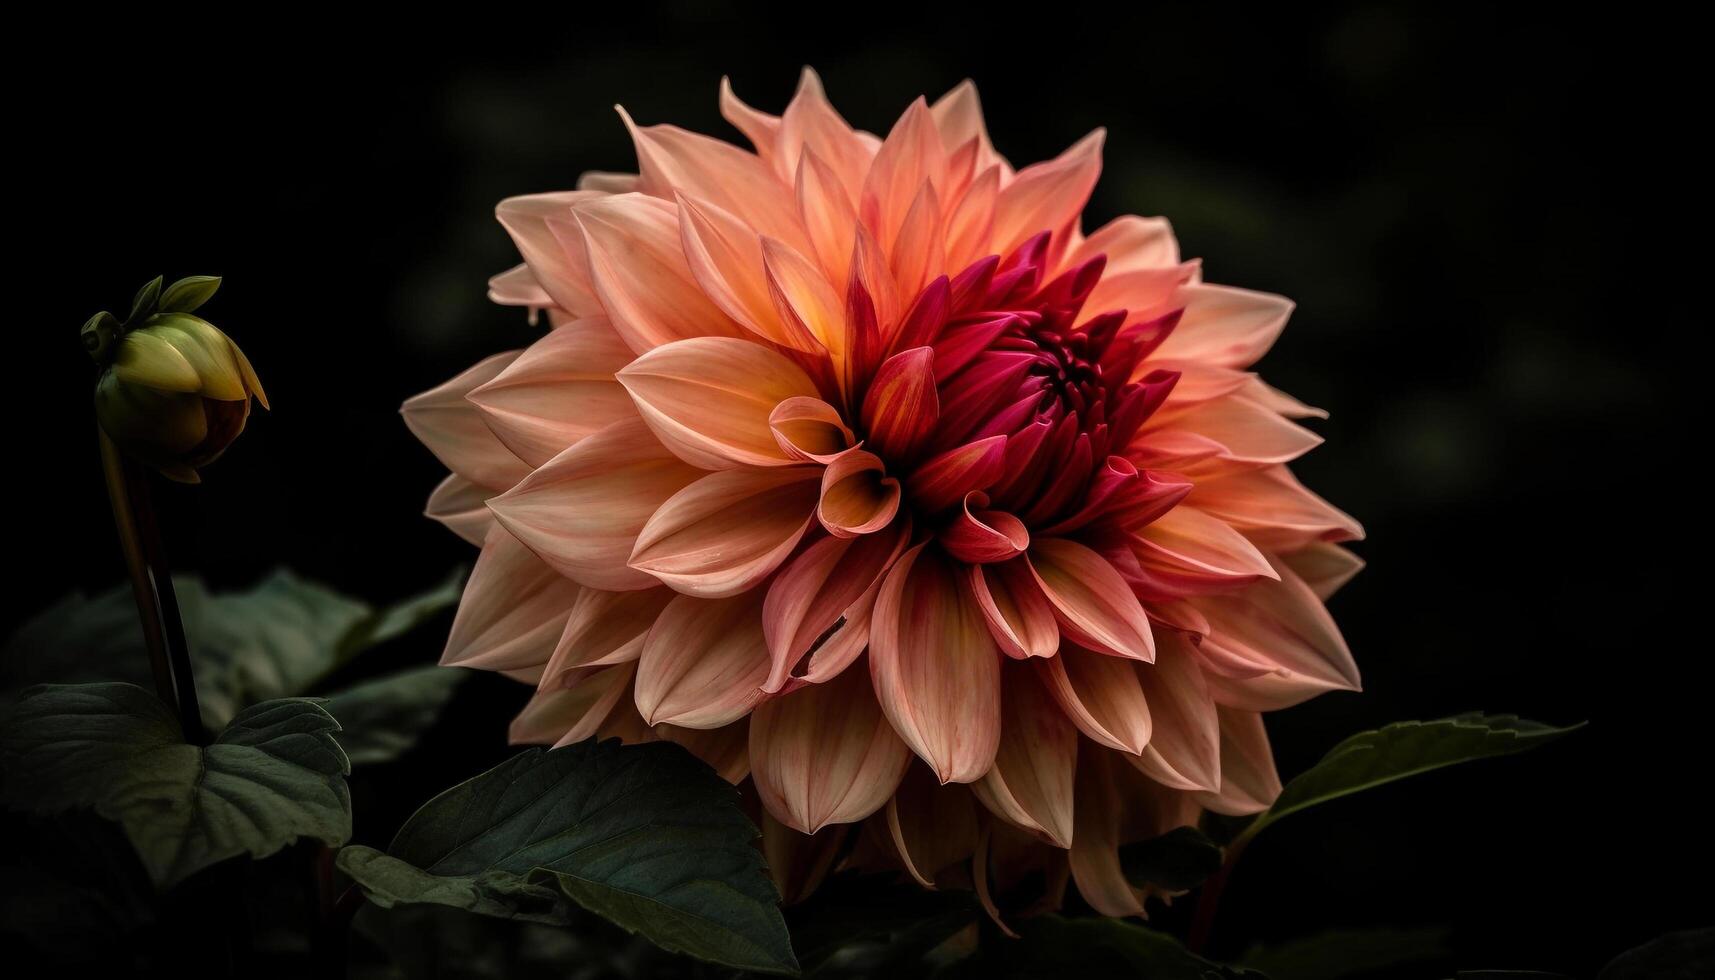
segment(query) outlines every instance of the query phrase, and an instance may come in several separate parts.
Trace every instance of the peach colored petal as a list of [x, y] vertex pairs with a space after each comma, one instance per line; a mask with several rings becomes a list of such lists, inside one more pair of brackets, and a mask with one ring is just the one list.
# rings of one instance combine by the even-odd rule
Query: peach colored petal
[[855, 243], [857, 218], [852, 196], [838, 175], [814, 151], [805, 151], [800, 159], [794, 182], [798, 209], [811, 241], [813, 254], [835, 288], [843, 293]]
[[508, 449], [532, 467], [540, 466], [565, 449], [612, 422], [635, 414], [629, 397], [613, 375], [633, 359], [631, 353], [604, 317], [585, 317], [552, 330], [525, 351], [494, 378], [470, 391], [467, 397], [480, 411], [488, 427]]
[[1111, 221], [1085, 239], [1068, 258], [1068, 264], [1075, 266], [1098, 255], [1106, 255], [1105, 275], [1115, 275], [1143, 269], [1158, 269], [1175, 267], [1181, 263], [1179, 245], [1166, 218], [1125, 215]]
[[937, 876], [946, 869], [970, 857], [976, 846], [978, 830], [977, 811], [969, 789], [959, 785], [938, 785], [933, 775], [921, 767], [911, 767], [883, 811], [889, 840], [906, 871], [922, 886], [934, 889]]
[[508, 736], [510, 744], [541, 744], [557, 746], [575, 743], [595, 735], [630, 689], [635, 668], [633, 664], [625, 663], [595, 671], [571, 687], [556, 687], [539, 690], [510, 725]]
[[1365, 567], [1365, 562], [1345, 548], [1335, 544], [1324, 542], [1313, 542], [1300, 549], [1277, 556], [1309, 585], [1314, 593], [1325, 602]]
[[1045, 686], [1066, 714], [1083, 733], [1100, 744], [1133, 755], [1139, 755], [1152, 737], [1151, 715], [1134, 662], [1062, 643], [1057, 656], [1033, 661]]
[[666, 724], [655, 725], [655, 732], [663, 739], [680, 745], [711, 767], [727, 782], [737, 785], [751, 774], [751, 766], [748, 748], [751, 719], [745, 718], [717, 729], [695, 729]]
[[1028, 555], [1029, 565], [1068, 637], [1081, 644], [1114, 656], [1146, 661], [1154, 660], [1154, 643], [1146, 615], [1127, 583], [1106, 559], [1087, 547], [1067, 539], [1047, 538], [1033, 540]]
[[1359, 690], [1360, 684], [1357, 667], [1342, 635], [1316, 594], [1282, 560], [1270, 559], [1279, 581], [1262, 580], [1238, 594], [1204, 597], [1197, 602], [1209, 620], [1212, 631], [1200, 646], [1205, 655], [1222, 653], [1273, 668], [1268, 673], [1248, 678], [1214, 676], [1209, 679], [1217, 702], [1249, 710], [1275, 710], [1296, 704], [1326, 690]]
[[784, 825], [764, 809], [759, 822], [762, 836], [762, 848], [769, 872], [781, 897], [782, 904], [790, 906], [806, 900], [818, 888], [842, 853], [851, 828], [846, 825], [830, 826], [813, 835], [803, 834]]
[[657, 579], [628, 565], [638, 533], [660, 505], [702, 474], [664, 449], [640, 418], [619, 421], [565, 450], [504, 494], [488, 501], [499, 523], [560, 573], [588, 587], [619, 591], [647, 588], [657, 584]]
[[852, 537], [873, 533], [888, 526], [899, 511], [901, 491], [898, 480], [885, 475], [885, 468], [880, 458], [863, 450], [854, 450], [831, 462], [823, 472], [817, 516], [823, 527], [836, 537]]
[[617, 374], [618, 380], [631, 395], [639, 412], [664, 445], [687, 462], [704, 469], [720, 470], [743, 466], [786, 466], [799, 461], [782, 449], [769, 422], [772, 412], [784, 399], [818, 396], [817, 389], [802, 369], [774, 350], [749, 341], [732, 338], [703, 337], [663, 345], [636, 359]]
[[1221, 458], [1246, 463], [1264, 465], [1289, 462], [1321, 444], [1322, 437], [1239, 395], [1205, 401], [1147, 422], [1137, 438], [1147, 442], [1153, 432], [1166, 428], [1187, 431], [1211, 440], [1222, 447]]
[[1156, 663], [1136, 668], [1151, 713], [1152, 735], [1140, 756], [1127, 758], [1141, 771], [1163, 785], [1176, 789], [1214, 791], [1221, 785], [1221, 757], [1219, 723], [1216, 710], [1192, 644], [1180, 634], [1168, 630], [1160, 639]]
[[727, 143], [668, 125], [637, 127], [624, 109], [616, 107], [634, 140], [640, 167], [640, 191], [657, 197], [671, 198], [675, 192], [709, 202], [732, 214], [763, 235], [782, 239], [799, 248], [807, 244], [788, 196], [782, 193], [775, 173], [758, 156]]
[[826, 350], [837, 360], [843, 356], [844, 322], [843, 304], [831, 283], [818, 266], [798, 250], [776, 239], [764, 237], [762, 241], [763, 264], [769, 295], [787, 338], [779, 342], [797, 350], [814, 353]]
[[1003, 715], [1002, 736], [994, 765], [981, 781], [971, 784], [974, 794], [991, 812], [1010, 823], [1040, 835], [1056, 847], [1069, 847], [1073, 835], [1074, 781], [1078, 752], [1078, 732], [1033, 674], [1022, 665], [1008, 665], [1003, 671]]
[[491, 490], [502, 490], [512, 486], [529, 473], [530, 467], [503, 444], [484, 422], [482, 413], [465, 397], [474, 389], [492, 380], [519, 357], [520, 352], [512, 351], [489, 357], [444, 383], [405, 401], [400, 411], [408, 428], [448, 469], [474, 483]]
[[1065, 233], [1074, 226], [1095, 184], [1101, 168], [1101, 151], [1106, 131], [1098, 128], [1053, 160], [1026, 167], [1002, 188], [996, 201], [990, 251], [1005, 255], [1042, 230], [1054, 233], [1057, 248], [1063, 242]]
[[492, 515], [486, 506], [486, 501], [493, 491], [481, 487], [455, 474], [450, 474], [431, 492], [424, 515], [437, 521], [471, 544], [481, 547], [493, 523]]
[[812, 338], [782, 320], [771, 297], [765, 269], [761, 237], [738, 218], [706, 201], [678, 196], [680, 234], [687, 262], [699, 286], [708, 297], [738, 324], [760, 338], [805, 352], [815, 348]]
[[637, 191], [640, 180], [639, 174], [607, 171], [586, 171], [580, 174], [576, 182], [576, 189], [583, 191], [598, 191], [610, 194], [628, 193]]
[[784, 824], [803, 833], [815, 833], [827, 825], [858, 822], [881, 808], [889, 800], [911, 761], [911, 751], [888, 723], [867, 683], [866, 672], [854, 668], [822, 684], [809, 685], [759, 705], [752, 716], [750, 750], [756, 787], [769, 812]]
[[971, 565], [968, 569], [972, 591], [1000, 650], [1013, 658], [1052, 657], [1060, 647], [1060, 631], [1053, 609], [1023, 557], [1006, 562], [989, 565]]
[[799, 171], [801, 154], [814, 153], [835, 174], [846, 194], [854, 197], [860, 190], [875, 152], [874, 144], [857, 134], [827, 100], [819, 78], [814, 71], [805, 67], [796, 96], [782, 115], [779, 142], [780, 151], [774, 160], [777, 172], [783, 181], [791, 181]]
[[942, 209], [933, 184], [925, 180], [918, 189], [903, 219], [896, 237], [889, 245], [890, 268], [902, 295], [915, 296], [931, 281], [947, 272], [946, 245], [942, 222]]
[[1002, 175], [999, 166], [992, 166], [976, 175], [968, 189], [952, 206], [948, 215], [945, 232], [947, 263], [948, 267], [958, 269], [992, 252], [988, 246], [993, 232], [995, 209], [1000, 190]]
[[660, 345], [691, 337], [740, 335], [742, 329], [715, 305], [698, 285], [687, 262], [679, 228], [677, 209], [672, 203], [639, 194], [623, 194], [583, 203], [572, 212], [573, 225], [554, 225], [567, 241], [580, 240], [586, 253], [591, 285], [613, 327], [631, 349], [640, 354]]
[[761, 594], [760, 590], [728, 598], [706, 599], [683, 595], [675, 597], [660, 614], [645, 640], [637, 668], [635, 704], [646, 725], [668, 723], [685, 728], [708, 729], [726, 726], [748, 714], [761, 698], [760, 685], [767, 676], [769, 661], [761, 626]]
[[1261, 714], [1221, 705], [1219, 710], [1222, 778], [1219, 792], [1197, 794], [1196, 801], [1207, 809], [1230, 816], [1245, 816], [1266, 810], [1283, 791]]
[[769, 414], [769, 425], [779, 447], [792, 459], [827, 464], [856, 446], [857, 440], [836, 409], [820, 398], [808, 396], [794, 396], [783, 400]]
[[819, 490], [816, 467], [800, 467], [719, 471], [697, 479], [663, 503], [639, 532], [629, 563], [682, 593], [713, 599], [738, 594], [760, 583], [789, 556], [813, 518]]
[[1083, 899], [1100, 914], [1114, 916], [1144, 916], [1143, 894], [1131, 886], [1120, 866], [1118, 850], [1123, 841], [1121, 835], [1122, 801], [1114, 780], [1114, 769], [1121, 764], [1109, 752], [1093, 749], [1080, 754], [1076, 781], [1075, 826], [1068, 856], [1072, 876]]
[[825, 537], [808, 546], [784, 566], [769, 586], [763, 609], [764, 630], [771, 656], [771, 671], [762, 689], [769, 694], [777, 693], [798, 677], [797, 670], [805, 655], [812, 656], [800, 680], [814, 684], [838, 675], [863, 649], [868, 642], [872, 608], [884, 574], [902, 552], [909, 539], [910, 520], [902, 520], [886, 531], [857, 538]]
[[1245, 537], [1223, 521], [1190, 506], [1178, 506], [1132, 533], [1129, 540], [1141, 572], [1152, 583], [1162, 583], [1171, 594], [1182, 596], [1212, 592], [1233, 591], [1261, 578], [1277, 578], [1264, 555]]
[[615, 592], [586, 588], [579, 592], [540, 682], [543, 687], [568, 686], [565, 681], [595, 669], [638, 659], [647, 632], [674, 593], [665, 586], [649, 589]]
[[541, 287], [527, 264], [521, 264], [490, 278], [488, 296], [491, 301], [501, 305], [531, 307], [533, 323], [535, 310], [556, 305], [554, 299]]
[[919, 97], [904, 113], [886, 137], [872, 163], [859, 199], [860, 217], [878, 242], [891, 244], [897, 240], [906, 215], [924, 183], [938, 185], [945, 179], [947, 155], [926, 102]]
[[597, 200], [606, 195], [593, 191], [573, 191], [512, 197], [502, 201], [496, 208], [496, 217], [511, 236], [535, 282], [552, 300], [552, 304], [575, 316], [600, 315], [604, 309], [591, 283], [586, 253], [580, 238], [556, 232], [551, 223], [571, 221], [573, 206]]
[[981, 777], [992, 763], [1000, 735], [999, 655], [973, 596], [944, 556], [919, 544], [898, 559], [881, 586], [872, 622], [870, 663], [877, 697], [894, 728], [943, 782], [970, 782]]
[[993, 147], [987, 131], [976, 86], [971, 80], [966, 79], [935, 102], [930, 109], [931, 116], [941, 136], [944, 149], [950, 154], [970, 141], [975, 141], [977, 152], [973, 165], [978, 172], [993, 166], [1010, 176], [1011, 169]]
[[580, 589], [576, 584], [561, 577], [503, 528], [491, 529], [465, 588], [441, 660], [441, 664], [501, 670], [528, 668], [546, 663]]
[[719, 103], [722, 116], [749, 139], [762, 159], [768, 160], [774, 152], [780, 126], [780, 118], [753, 109], [737, 97], [728, 78], [721, 78]]
[[1186, 501], [1201, 510], [1230, 524], [1263, 549], [1279, 552], [1295, 551], [1317, 541], [1340, 542], [1363, 538], [1363, 526], [1304, 487], [1285, 466], [1274, 466], [1198, 482]]
[[1184, 287], [1180, 294], [1185, 310], [1179, 324], [1155, 352], [1161, 358], [1208, 362], [1222, 367], [1244, 368], [1258, 360], [1278, 337], [1294, 307], [1292, 301], [1280, 296], [1213, 284], [1195, 284]]

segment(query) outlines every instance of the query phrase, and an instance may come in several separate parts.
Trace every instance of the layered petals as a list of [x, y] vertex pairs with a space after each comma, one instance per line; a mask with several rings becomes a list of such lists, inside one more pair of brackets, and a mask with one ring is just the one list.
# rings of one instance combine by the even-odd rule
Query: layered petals
[[776, 407], [788, 399], [817, 397], [818, 390], [802, 369], [777, 352], [741, 339], [704, 337], [659, 346], [629, 364], [616, 375], [652, 431], [666, 447], [683, 460], [702, 469], [717, 470], [746, 466], [787, 466], [801, 461], [780, 444], [770, 421]]
[[667, 604], [645, 638], [638, 663], [634, 704], [646, 725], [665, 723], [692, 729], [710, 729], [724, 727], [747, 715], [761, 698], [760, 685], [767, 676], [769, 661], [761, 625], [761, 595], [755, 592], [722, 599], [705, 599], [680, 595]]
[[703, 476], [664, 501], [640, 530], [629, 560], [631, 566], [684, 593], [712, 599], [739, 594], [760, 583], [786, 559], [810, 525], [818, 495], [818, 474], [811, 466], [774, 469], [721, 471]]

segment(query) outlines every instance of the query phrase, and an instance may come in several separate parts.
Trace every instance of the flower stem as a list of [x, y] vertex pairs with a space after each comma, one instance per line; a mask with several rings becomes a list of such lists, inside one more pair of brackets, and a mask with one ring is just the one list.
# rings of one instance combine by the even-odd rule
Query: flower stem
[[202, 723], [185, 634], [148, 487], [146, 471], [124, 456], [108, 434], [98, 430], [103, 469], [116, 527], [129, 574], [151, 664], [157, 695], [176, 713], [186, 740], [200, 746], [210, 741]]
[[1227, 849], [1224, 864], [1203, 884], [1194, 913], [1187, 942], [1188, 948], [1195, 953], [1203, 953], [1209, 942], [1223, 889], [1246, 845], [1253, 836], [1258, 824], [1253, 822], [1247, 829], [1231, 842]]

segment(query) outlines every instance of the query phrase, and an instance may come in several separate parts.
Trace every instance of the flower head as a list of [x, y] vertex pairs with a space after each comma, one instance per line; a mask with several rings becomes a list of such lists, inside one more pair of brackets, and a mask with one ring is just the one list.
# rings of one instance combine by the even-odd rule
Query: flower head
[[217, 277], [187, 277], [163, 289], [159, 276], [141, 289], [125, 322], [104, 310], [88, 320], [80, 333], [88, 354], [103, 368], [94, 397], [100, 427], [126, 452], [175, 481], [199, 483], [198, 469], [217, 459], [244, 429], [252, 396], [266, 408], [267, 398], [246, 356], [225, 333], [193, 313], [215, 293], [220, 281]]
[[962, 866], [981, 876], [1067, 869], [1090, 904], [1113, 915], [1139, 912], [1143, 895], [1120, 875], [1117, 846], [1217, 812], [1256, 812], [1279, 790], [1260, 713], [1359, 682], [1353, 660], [1321, 601], [1361, 565], [1335, 543], [1360, 536], [1358, 525], [1301, 486], [1285, 465], [1320, 441], [1292, 419], [1317, 414], [1246, 371], [1279, 335], [1292, 305], [1280, 297], [1205, 283], [1161, 218], [1122, 217], [1086, 235], [1080, 217], [1100, 170], [1101, 131], [1052, 160], [1015, 171], [990, 145], [973, 86], [911, 105], [883, 140], [849, 127], [810, 73], [781, 117], [750, 109], [723, 86], [721, 107], [755, 152], [666, 125], [631, 128], [639, 174], [585, 174], [577, 190], [509, 199], [497, 211], [525, 261], [490, 284], [495, 301], [546, 311], [553, 329], [528, 349], [496, 355], [404, 405], [407, 424], [454, 472], [431, 497], [429, 512], [483, 549], [449, 640], [445, 662], [506, 672], [539, 688], [511, 730], [515, 741], [562, 743], [599, 735], [679, 741], [734, 780], [753, 783], [771, 857], [790, 896], [811, 887], [851, 824], [872, 828], [847, 861], [893, 864], [927, 883]]

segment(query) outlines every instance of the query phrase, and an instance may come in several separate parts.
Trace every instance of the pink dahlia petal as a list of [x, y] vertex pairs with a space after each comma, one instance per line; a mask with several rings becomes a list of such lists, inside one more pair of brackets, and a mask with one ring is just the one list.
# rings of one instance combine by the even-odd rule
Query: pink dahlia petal
[[799, 462], [781, 446], [769, 421], [774, 410], [783, 400], [820, 394], [802, 369], [777, 352], [759, 344], [733, 338], [702, 337], [657, 347], [628, 365], [616, 375], [661, 443], [686, 462], [704, 469], [721, 470], [744, 466], [786, 466]]
[[722, 599], [704, 599], [683, 595], [675, 597], [662, 612], [646, 637], [638, 664], [635, 691], [635, 706], [647, 725], [666, 723], [688, 728], [707, 729], [723, 727], [745, 716], [761, 699], [760, 686], [768, 674], [769, 662], [761, 624], [761, 594], [755, 592]]
[[580, 741], [593, 735], [606, 723], [629, 690], [634, 672], [634, 665], [627, 663], [593, 672], [571, 687], [546, 688], [537, 692], [510, 725], [509, 740], [512, 744], [530, 744], [561, 745]]
[[400, 409], [407, 427], [450, 470], [477, 485], [495, 490], [510, 488], [528, 474], [530, 467], [503, 444], [485, 423], [482, 414], [467, 398], [472, 390], [492, 380], [517, 359], [520, 352], [508, 352], [490, 357], [441, 385], [408, 399]]
[[769, 872], [781, 897], [782, 904], [792, 905], [806, 900], [822, 882], [841, 856], [851, 829], [845, 825], [832, 825], [813, 835], [807, 835], [784, 825], [764, 809], [759, 822], [762, 836], [761, 844]]
[[872, 533], [888, 526], [898, 512], [901, 492], [898, 479], [885, 476], [885, 465], [879, 457], [860, 449], [846, 454], [829, 464], [823, 472], [817, 516], [824, 528], [837, 537], [852, 537]]
[[942, 138], [944, 150], [950, 154], [968, 142], [974, 141], [977, 151], [972, 165], [978, 173], [992, 166], [1010, 175], [1012, 170], [992, 146], [983, 116], [979, 97], [975, 84], [967, 79], [938, 99], [931, 108], [931, 116]]
[[1295, 305], [1283, 297], [1225, 286], [1198, 284], [1185, 287], [1182, 292], [1185, 311], [1177, 327], [1158, 349], [1160, 358], [1205, 361], [1221, 367], [1244, 368], [1262, 357], [1282, 331]]
[[1235, 591], [1262, 578], [1278, 578], [1264, 555], [1250, 541], [1226, 523], [1190, 506], [1176, 507], [1134, 532], [1128, 540], [1139, 565], [1139, 578], [1132, 583], [1164, 597]]
[[934, 352], [926, 346], [903, 351], [887, 359], [877, 370], [863, 401], [862, 418], [868, 437], [867, 444], [887, 458], [902, 461], [912, 459], [934, 429], [940, 414], [933, 369]]
[[1128, 584], [1107, 560], [1088, 547], [1066, 539], [1046, 538], [1033, 541], [1027, 560], [1067, 636], [1079, 643], [1112, 656], [1147, 661], [1155, 659], [1154, 644], [1147, 616]]
[[1143, 894], [1129, 883], [1120, 866], [1118, 848], [1125, 841], [1122, 835], [1123, 801], [1115, 784], [1114, 769], [1124, 765], [1107, 752], [1098, 749], [1080, 754], [1076, 777], [1075, 824], [1068, 856], [1072, 876], [1083, 899], [1099, 913], [1112, 916], [1144, 915]]
[[1000, 735], [1000, 667], [998, 653], [973, 596], [944, 557], [920, 544], [900, 557], [883, 582], [872, 620], [870, 663], [877, 697], [895, 730], [930, 767], [941, 782], [971, 782], [981, 777], [993, 762]]
[[1068, 149], [1057, 159], [1023, 168], [1001, 191], [996, 203], [994, 224], [991, 237], [992, 251], [1004, 254], [1016, 248], [1037, 233], [1046, 230], [1062, 236], [1074, 226], [1101, 170], [1101, 152], [1106, 130], [1097, 129]]
[[[496, 216], [516, 244], [534, 281], [556, 306], [574, 316], [600, 315], [604, 310], [591, 282], [586, 251], [580, 237], [564, 233], [570, 225], [574, 205], [600, 199], [606, 195], [593, 191], [573, 191], [515, 197], [504, 200], [497, 207]], [[512, 297], [527, 300], [523, 305], [538, 305], [527, 301], [536, 298], [528, 293]], [[553, 222], [566, 226], [556, 231]]]
[[820, 398], [805, 396], [793, 396], [782, 401], [769, 413], [769, 426], [779, 447], [792, 459], [805, 462], [831, 463], [842, 454], [854, 448], [857, 440], [836, 409]]
[[991, 812], [1012, 824], [1040, 835], [1059, 848], [1069, 846], [1073, 835], [1074, 777], [1078, 752], [1078, 731], [1060, 710], [1032, 672], [1021, 666], [1008, 666], [1003, 673], [1003, 715], [1002, 736], [994, 765], [981, 781], [971, 784], [974, 794]]
[[906, 216], [925, 183], [938, 184], [946, 178], [946, 152], [925, 101], [920, 98], [909, 107], [886, 137], [873, 161], [860, 196], [859, 213], [862, 221], [889, 252], [898, 238]]
[[799, 351], [812, 353], [829, 352], [837, 359], [843, 356], [844, 326], [842, 300], [821, 270], [801, 252], [776, 239], [764, 237], [762, 241], [763, 263], [770, 297], [789, 342], [783, 344]]
[[1114, 219], [1084, 240], [1067, 260], [1073, 264], [1079, 263], [1101, 255], [1107, 258], [1106, 272], [1110, 276], [1138, 270], [1172, 268], [1181, 264], [1179, 246], [1166, 218], [1128, 215]]
[[800, 330], [783, 322], [771, 297], [764, 266], [762, 242], [754, 230], [734, 216], [710, 203], [678, 196], [680, 237], [691, 272], [704, 293], [730, 317], [757, 337], [798, 350], [814, 350], [812, 339]]
[[757, 586], [787, 558], [812, 521], [818, 494], [818, 473], [814, 466], [720, 471], [703, 476], [663, 502], [639, 532], [629, 562], [632, 568], [646, 572], [682, 593], [709, 598], [731, 597]]
[[1317, 541], [1340, 542], [1363, 538], [1362, 525], [1303, 486], [1284, 465], [1242, 472], [1199, 483], [1188, 501], [1199, 509], [1234, 526], [1262, 548], [1278, 553], [1295, 551]]
[[506, 493], [488, 501], [499, 523], [561, 574], [589, 587], [618, 591], [647, 588], [658, 584], [657, 578], [628, 566], [637, 536], [660, 505], [702, 474], [664, 449], [641, 419], [617, 421], [559, 454]]
[[1083, 733], [1100, 744], [1133, 755], [1140, 754], [1151, 738], [1152, 722], [1149, 706], [1132, 660], [1108, 656], [1063, 643], [1056, 657], [1034, 660], [1044, 685], [1064, 712]]
[[810, 544], [781, 569], [768, 588], [763, 610], [763, 622], [772, 666], [763, 690], [770, 695], [800, 682], [819, 683], [839, 674], [864, 648], [868, 641], [873, 605], [886, 572], [903, 551], [910, 537], [910, 522], [903, 520], [882, 532], [854, 538], [825, 537]]
[[569, 686], [568, 681], [591, 670], [637, 660], [640, 655], [644, 639], [655, 620], [673, 596], [666, 586], [635, 591], [613, 592], [586, 588], [579, 591], [564, 628], [549, 660], [541, 683], [543, 687]]
[[991, 487], [1004, 473], [1007, 436], [997, 435], [952, 448], [930, 458], [911, 472], [906, 481], [913, 501], [926, 513], [935, 513], [958, 504], [969, 493]]
[[1155, 664], [1136, 668], [1151, 712], [1152, 736], [1142, 753], [1130, 761], [1157, 782], [1174, 789], [1216, 791], [1221, 785], [1221, 741], [1217, 710], [1191, 644], [1180, 634], [1168, 632], [1161, 639]]
[[1222, 446], [1221, 458], [1244, 463], [1263, 465], [1289, 462], [1321, 444], [1322, 438], [1267, 409], [1242, 397], [1234, 396], [1206, 401], [1151, 422], [1137, 438], [1146, 442], [1157, 428], [1172, 428], [1202, 436]]
[[766, 160], [773, 154], [780, 127], [780, 118], [753, 109], [737, 97], [728, 78], [721, 79], [719, 103], [722, 116], [750, 140], [760, 156]]
[[974, 564], [1002, 562], [1018, 556], [1028, 547], [1030, 540], [1029, 531], [1017, 517], [1003, 511], [986, 509], [987, 497], [978, 490], [966, 494], [958, 515], [940, 534], [939, 540], [948, 553], [958, 560]]
[[556, 328], [528, 348], [494, 378], [471, 390], [467, 397], [480, 411], [488, 427], [509, 450], [532, 467], [540, 466], [569, 446], [615, 421], [635, 415], [631, 399], [613, 377], [633, 356], [604, 317], [585, 317]]
[[670, 202], [634, 193], [583, 202], [571, 212], [571, 223], [553, 225], [567, 241], [580, 241], [586, 254], [592, 288], [615, 330], [632, 350], [640, 354], [658, 346], [691, 337], [738, 335], [741, 331], [699, 287], [686, 259], [679, 230], [677, 208]]
[[557, 573], [503, 528], [491, 529], [465, 589], [441, 660], [442, 664], [512, 671], [547, 663], [580, 589]]
[[858, 194], [876, 151], [875, 141], [854, 131], [828, 101], [819, 78], [813, 70], [805, 67], [796, 95], [781, 117], [779, 151], [774, 160], [777, 172], [782, 180], [790, 182], [799, 171], [801, 155], [813, 153], [835, 174], [845, 194], [853, 198]]
[[489, 279], [489, 300], [501, 305], [530, 307], [533, 319], [536, 310], [554, 306], [556, 301], [540, 286], [527, 264], [520, 264]]
[[1280, 560], [1289, 567], [1325, 602], [1346, 583], [1365, 567], [1365, 561], [1339, 545], [1323, 542], [1314, 542], [1300, 549], [1279, 556]]
[[1218, 792], [1198, 794], [1195, 798], [1199, 804], [1218, 813], [1234, 816], [1250, 815], [1268, 809], [1283, 789], [1276, 768], [1261, 714], [1223, 706], [1219, 710], [1221, 749], [1221, 784]]
[[1030, 569], [1027, 558], [1020, 557], [1003, 563], [968, 566], [972, 590], [991, 632], [1002, 652], [1013, 658], [1052, 657], [1060, 647], [1060, 630], [1053, 608]]
[[450, 474], [432, 492], [425, 510], [425, 515], [439, 522], [471, 544], [481, 547], [494, 520], [485, 502], [494, 493], [455, 474]]
[[750, 738], [752, 764], [757, 790], [769, 811], [785, 825], [803, 833], [815, 833], [827, 825], [858, 822], [880, 809], [892, 796], [912, 759], [911, 750], [897, 735], [881, 711], [862, 671], [851, 669], [823, 684], [809, 685], [759, 705], [752, 717]]
[[977, 809], [969, 788], [958, 785], [937, 785], [934, 777], [922, 767], [911, 767], [883, 812], [888, 839], [905, 871], [924, 887], [934, 887], [937, 877], [945, 870], [967, 859], [975, 848], [978, 835]]
[[793, 180], [800, 217], [811, 241], [813, 256], [824, 270], [829, 270], [832, 286], [844, 293], [852, 255], [856, 245], [857, 223], [854, 192], [826, 161], [812, 150], [806, 150], [801, 157]]
[[697, 729], [665, 724], [655, 726], [656, 733], [663, 739], [678, 744], [711, 767], [727, 782], [737, 785], [751, 774], [751, 762], [748, 750], [750, 719], [741, 719], [733, 723], [716, 729]]
[[1239, 594], [1207, 597], [1198, 601], [1212, 628], [1200, 647], [1211, 655], [1225, 655], [1273, 668], [1266, 673], [1249, 678], [1218, 676], [1210, 678], [1216, 701], [1248, 710], [1275, 710], [1297, 704], [1323, 691], [1360, 689], [1357, 667], [1340, 631], [1316, 594], [1284, 563], [1275, 558], [1271, 563], [1280, 580], [1262, 580]]

